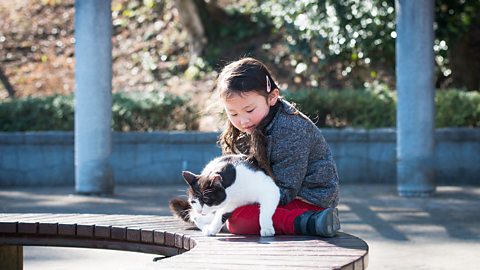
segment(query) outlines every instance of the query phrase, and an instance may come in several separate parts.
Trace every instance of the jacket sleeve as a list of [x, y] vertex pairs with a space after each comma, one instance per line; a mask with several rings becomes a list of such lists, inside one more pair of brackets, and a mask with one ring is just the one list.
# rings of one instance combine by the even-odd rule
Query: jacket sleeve
[[311, 133], [304, 129], [295, 129], [291, 127], [284, 127], [277, 130], [272, 143], [272, 147], [270, 161], [273, 173], [275, 177], [275, 181], [280, 190], [281, 195], [280, 200], [280, 205], [284, 205], [295, 199], [299, 192], [304, 178], [305, 178], [307, 170], [310, 151], [309, 145]]

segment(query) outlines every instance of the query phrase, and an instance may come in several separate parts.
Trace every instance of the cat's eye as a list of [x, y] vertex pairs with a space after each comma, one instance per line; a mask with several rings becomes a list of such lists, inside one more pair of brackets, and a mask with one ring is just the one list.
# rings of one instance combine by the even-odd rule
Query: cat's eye
[[190, 202], [191, 204], [195, 204], [197, 202], [195, 200], [191, 200]]

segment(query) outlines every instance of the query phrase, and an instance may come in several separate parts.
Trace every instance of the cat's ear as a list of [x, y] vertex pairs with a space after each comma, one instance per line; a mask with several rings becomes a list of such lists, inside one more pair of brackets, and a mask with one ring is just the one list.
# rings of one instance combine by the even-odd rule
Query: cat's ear
[[222, 176], [220, 174], [216, 173], [215, 172], [212, 176], [213, 181], [218, 182], [222, 182]]
[[185, 180], [189, 185], [193, 185], [197, 180], [197, 175], [194, 174], [188, 171], [183, 171], [182, 173], [183, 177]]

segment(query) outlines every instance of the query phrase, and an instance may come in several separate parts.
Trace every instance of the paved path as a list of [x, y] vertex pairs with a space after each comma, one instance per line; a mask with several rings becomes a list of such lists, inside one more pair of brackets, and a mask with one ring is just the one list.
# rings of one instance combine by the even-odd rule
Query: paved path
[[[480, 187], [439, 187], [436, 195], [431, 198], [401, 198], [396, 195], [395, 186], [371, 185], [343, 185], [341, 191], [340, 215], [343, 231], [356, 235], [366, 240], [370, 247], [369, 258], [369, 269], [473, 269], [480, 264]], [[93, 197], [74, 194], [73, 187], [9, 188], [0, 188], [0, 211], [9, 213], [18, 212], [87, 213], [126, 214], [144, 214], [169, 215], [167, 203], [170, 198], [184, 194], [184, 186], [167, 186], [163, 187], [149, 186], [132, 187], [128, 186], [118, 186], [114, 196], [109, 197]], [[25, 269], [138, 269], [143, 265], [153, 264], [154, 255], [116, 251], [42, 247], [25, 247]]]

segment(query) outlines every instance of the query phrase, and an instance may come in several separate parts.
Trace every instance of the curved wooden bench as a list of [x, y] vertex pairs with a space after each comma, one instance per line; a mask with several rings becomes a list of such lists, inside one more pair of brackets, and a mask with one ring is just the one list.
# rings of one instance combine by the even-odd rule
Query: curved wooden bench
[[[153, 264], [160, 269], [244, 269], [262, 267], [276, 269], [306, 268], [329, 269], [366, 269], [368, 262], [368, 246], [363, 240], [343, 232], [333, 238], [323, 238], [307, 236], [280, 236], [270, 237], [244, 236], [221, 233], [215, 237], [205, 237], [198, 231], [172, 217], [123, 215], [74, 214], [0, 214], [0, 264], [8, 256], [17, 255], [19, 261], [16, 269], [21, 269], [22, 253], [22, 246], [56, 246], [98, 248], [133, 251], [163, 255], [168, 257]], [[15, 258], [9, 257], [11, 265]]]

